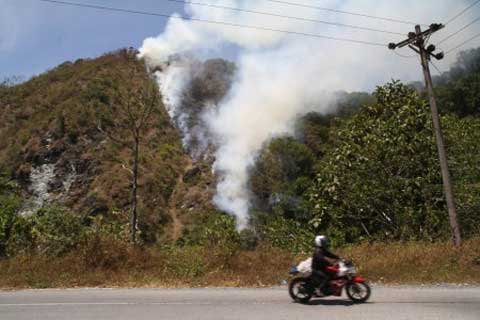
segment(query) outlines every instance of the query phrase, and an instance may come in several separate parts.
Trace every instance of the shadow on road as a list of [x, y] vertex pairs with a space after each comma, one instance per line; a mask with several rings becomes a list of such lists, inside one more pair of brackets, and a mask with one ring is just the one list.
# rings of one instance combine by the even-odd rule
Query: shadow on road
[[305, 304], [304, 305], [310, 306], [315, 305], [334, 306], [346, 306], [346, 307], [355, 305], [357, 304], [349, 300], [325, 300], [319, 299], [317, 300], [312, 300]]

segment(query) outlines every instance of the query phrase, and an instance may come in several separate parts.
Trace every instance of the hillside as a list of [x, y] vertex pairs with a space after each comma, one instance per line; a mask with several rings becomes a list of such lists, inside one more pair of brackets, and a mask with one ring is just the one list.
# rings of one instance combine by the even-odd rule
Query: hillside
[[[125, 92], [141, 93], [132, 89], [147, 82], [154, 83], [144, 66], [143, 62], [136, 59], [134, 51], [121, 50], [98, 58], [65, 63], [22, 84], [0, 87], [0, 97], [2, 112], [0, 116], [0, 172], [18, 183], [23, 204], [20, 210], [23, 215], [31, 215], [44, 206], [62, 206], [86, 219], [99, 216], [107, 220], [127, 222], [131, 201], [130, 196], [132, 155], [128, 145], [130, 141], [128, 128], [119, 126], [111, 127], [111, 136], [125, 137], [126, 146], [112, 140], [99, 125], [115, 119], [104, 119], [108, 113], [105, 108], [115, 108], [115, 104], [121, 105], [121, 101], [115, 98]], [[183, 184], [183, 177], [192, 166], [190, 158], [183, 150], [179, 133], [173, 126], [163, 104], [159, 103], [153, 113], [140, 148], [139, 210], [141, 215], [139, 226], [144, 241], [153, 242], [160, 237], [171, 238], [170, 225], [182, 223], [175, 220], [176, 213], [184, 203], [180, 196], [186, 196], [189, 187]], [[115, 118], [119, 114], [110, 114]]]
[[[292, 262], [309, 254], [314, 234], [327, 233], [335, 246], [362, 262], [366, 272], [377, 280], [398, 281], [479, 281], [480, 187], [480, 119], [478, 115], [478, 91], [470, 89], [478, 85], [479, 68], [470, 67], [479, 58], [478, 51], [467, 52], [437, 86], [459, 217], [465, 244], [459, 252], [448, 245], [450, 235], [428, 105], [423, 92], [396, 81], [378, 87], [372, 94], [339, 92], [331, 114], [309, 113], [297, 120], [295, 135], [275, 137], [268, 141], [249, 168], [250, 218], [248, 229], [238, 232], [234, 218], [215, 208], [212, 201], [218, 177], [213, 171], [215, 142], [202, 122], [202, 112], [213, 110], [228, 93], [236, 71], [234, 63], [219, 59], [192, 62], [190, 80], [181, 94], [180, 115], [165, 106], [155, 79], [133, 50], [120, 50], [97, 58], [67, 62], [22, 84], [3, 83], [0, 87], [0, 258], [0, 271], [6, 275], [0, 287], [32, 287], [83, 285], [250, 285], [277, 284]], [[130, 241], [135, 134], [139, 135], [138, 174], [138, 243]], [[397, 253], [402, 256], [437, 255], [412, 270], [409, 259], [395, 259]], [[42, 271], [44, 265], [66, 276], [61, 279]], [[368, 261], [362, 255], [373, 256], [391, 250], [396, 252]], [[132, 131], [140, 115], [142, 127]], [[145, 104], [151, 106], [151, 112], [143, 112]], [[432, 271], [428, 276], [422, 273], [423, 268]]]

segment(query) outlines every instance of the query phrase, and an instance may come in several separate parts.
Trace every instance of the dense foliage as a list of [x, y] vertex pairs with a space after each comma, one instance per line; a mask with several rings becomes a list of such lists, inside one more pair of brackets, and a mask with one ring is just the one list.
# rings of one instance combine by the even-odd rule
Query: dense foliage
[[[139, 224], [141, 243], [161, 245], [171, 260], [169, 268], [180, 276], [204, 274], [206, 270], [201, 258], [188, 266], [189, 260], [175, 250], [180, 246], [188, 256], [207, 250], [226, 264], [241, 250], [251, 249], [263, 242], [298, 253], [308, 253], [314, 233], [328, 233], [338, 245], [365, 240], [432, 240], [448, 238], [450, 234], [429, 107], [423, 92], [397, 82], [378, 87], [374, 94], [338, 92], [336, 112], [326, 115], [311, 113], [298, 120], [295, 137], [276, 137], [265, 146], [251, 170], [250, 188], [252, 196], [251, 229], [237, 232], [233, 218], [216, 210], [211, 203], [215, 178], [210, 169], [210, 159], [193, 161], [182, 148], [179, 134], [172, 124], [158, 94], [154, 98], [156, 105], [142, 133], [139, 157]], [[0, 204], [0, 256], [31, 254], [63, 256], [76, 249], [85, 257], [85, 263], [93, 268], [116, 264], [127, 253], [121, 248], [127, 244], [130, 202], [132, 151], [128, 117], [120, 113], [126, 102], [139, 103], [143, 88], [155, 86], [139, 60], [127, 49], [92, 60], [83, 60], [64, 64], [47, 73], [20, 84], [13, 80], [0, 84]], [[466, 237], [480, 233], [480, 126], [479, 99], [480, 51], [476, 50], [463, 54], [449, 73], [435, 80], [462, 230]], [[234, 64], [221, 60], [212, 60], [199, 65], [183, 97], [186, 106], [192, 105], [189, 126], [198, 126], [198, 102], [216, 104], [228, 91], [235, 69]], [[18, 214], [39, 191], [48, 194], [48, 200], [33, 214]], [[178, 239], [169, 236], [174, 223], [183, 223]], [[50, 177], [44, 166], [51, 166], [52, 180], [35, 182], [39, 175]]]
[[252, 192], [256, 197], [256, 203], [255, 207], [259, 210], [269, 212], [278, 216], [308, 221], [308, 205], [303, 197], [309, 186], [309, 179], [313, 172], [313, 167], [315, 159], [311, 150], [305, 145], [297, 141], [293, 138], [279, 138], [273, 140], [258, 158], [256, 166], [253, 171], [251, 177], [251, 184]]
[[459, 55], [457, 61], [448, 72], [434, 78], [436, 85], [435, 91], [440, 109], [445, 112], [454, 113], [462, 117], [471, 115], [480, 116], [480, 48], [463, 51]]
[[443, 125], [445, 129], [446, 137], [446, 144], [449, 155], [449, 162], [453, 179], [458, 211], [463, 233], [466, 235], [480, 234], [480, 149], [479, 145], [480, 137], [480, 117], [474, 117], [472, 116], [459, 118], [458, 116], [450, 114], [443, 117]]
[[363, 237], [407, 239], [434, 238], [440, 235], [445, 228], [446, 219], [442, 219], [443, 205], [441, 193], [431, 187], [440, 183], [440, 177], [436, 161], [435, 146], [427, 104], [411, 89], [401, 84], [392, 83], [383, 87], [379, 87], [376, 92], [377, 103], [366, 107], [358, 114], [344, 124], [336, 134], [338, 138], [335, 149], [321, 161], [312, 193], [315, 215], [312, 221], [317, 228], [331, 231], [339, 242], [351, 242]]
[[[377, 240], [395, 239], [400, 240], [431, 240], [450, 237], [450, 232], [428, 102], [421, 85], [417, 85], [418, 92], [396, 81], [378, 88], [372, 96], [359, 93], [340, 96], [337, 112], [329, 116], [310, 114], [300, 120], [297, 139], [282, 138], [274, 140], [264, 149], [252, 174], [252, 187], [257, 199], [265, 199], [258, 204], [252, 223], [261, 231], [264, 238], [276, 243], [288, 243], [287, 238], [297, 238], [298, 242], [303, 243], [302, 231], [309, 233], [322, 232], [330, 234], [337, 243], [349, 243], [364, 239]], [[480, 233], [479, 193], [480, 155], [479, 107], [480, 48], [460, 53], [457, 62], [450, 71], [434, 79], [437, 98], [442, 114], [442, 120], [460, 221], [464, 237]], [[301, 147], [292, 144], [301, 144], [314, 156], [313, 163], [308, 166], [309, 173], [287, 174], [299, 164], [291, 161], [287, 165], [279, 160], [287, 157]], [[300, 192], [294, 193], [297, 181], [303, 182]], [[289, 199], [288, 206], [277, 199]], [[271, 155], [282, 143], [284, 148]], [[300, 160], [301, 156], [297, 154], [292, 158]], [[296, 247], [292, 242], [287, 246]]]
[[[358, 112], [342, 118], [333, 118], [316, 115], [307, 115], [301, 124], [302, 133], [300, 140], [285, 138], [273, 140], [260, 156], [252, 175], [252, 186], [257, 199], [262, 199], [252, 221], [264, 238], [283, 247], [307, 248], [309, 235], [319, 232], [330, 234], [337, 244], [349, 243], [364, 239], [375, 240], [431, 240], [449, 237], [450, 233], [429, 107], [426, 101], [411, 88], [397, 82], [393, 82], [379, 88], [374, 92], [375, 103], [365, 105]], [[472, 116], [460, 118], [453, 114], [446, 114], [442, 120], [463, 234], [467, 236], [479, 233], [480, 217], [478, 212], [480, 172], [479, 168], [480, 151], [478, 147], [480, 119]], [[310, 155], [307, 162], [302, 160], [306, 154]]]
[[21, 205], [16, 184], [5, 177], [0, 175], [0, 258], [6, 255], [7, 245], [10, 239], [15, 233], [14, 227], [17, 219], [17, 212]]

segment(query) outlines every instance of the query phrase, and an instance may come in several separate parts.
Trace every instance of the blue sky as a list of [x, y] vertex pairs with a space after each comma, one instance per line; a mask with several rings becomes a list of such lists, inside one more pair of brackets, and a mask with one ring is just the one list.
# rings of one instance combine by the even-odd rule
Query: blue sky
[[[76, 8], [40, 2], [36, 0], [0, 0], [0, 79], [10, 76], [17, 75], [27, 78], [51, 68], [65, 61], [88, 57], [94, 57], [106, 52], [123, 47], [139, 47], [147, 36], [155, 36], [163, 30], [166, 20], [160, 17], [155, 17], [103, 11], [85, 8]], [[162, 0], [143, 0], [139, 1], [123, 0], [83, 0], [79, 2], [170, 14], [174, 12], [182, 12], [183, 5]]]

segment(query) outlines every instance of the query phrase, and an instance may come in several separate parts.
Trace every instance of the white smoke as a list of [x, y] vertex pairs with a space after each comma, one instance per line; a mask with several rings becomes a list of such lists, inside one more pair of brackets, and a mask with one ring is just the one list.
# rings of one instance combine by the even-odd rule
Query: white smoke
[[[188, 141], [189, 131], [182, 121], [179, 96], [188, 80], [189, 66], [184, 59], [171, 59], [180, 56], [224, 55], [223, 49], [226, 45], [235, 46], [238, 52], [236, 79], [228, 95], [216, 108], [205, 113], [203, 118], [208, 128], [208, 135], [216, 145], [216, 159], [214, 168], [219, 178], [214, 202], [221, 209], [236, 216], [239, 229], [247, 226], [249, 207], [248, 172], [260, 150], [272, 137], [293, 134], [294, 122], [298, 117], [312, 111], [328, 113], [332, 98], [327, 92], [341, 89], [348, 90], [366, 90], [393, 78], [409, 81], [421, 78], [417, 58], [402, 59], [386, 49], [387, 43], [402, 40], [404, 36], [340, 28], [315, 23], [185, 4], [185, 12], [193, 18], [316, 34], [381, 43], [385, 43], [385, 47], [377, 47], [274, 32], [238, 28], [221, 25], [179, 20], [177, 16], [173, 16], [168, 22], [164, 32], [157, 37], [145, 40], [139, 54], [151, 66], [163, 69], [158, 74], [161, 89], [170, 113], [184, 133], [184, 142]], [[402, 1], [328, 0], [322, 2], [294, 0], [300, 3], [366, 13], [370, 15], [393, 17], [427, 24], [444, 20], [467, 5], [469, 1], [449, 0]], [[264, 0], [210, 0], [205, 3], [312, 19], [323, 20], [406, 33], [413, 30], [413, 26], [358, 17], [287, 5]], [[477, 14], [473, 10], [457, 21], [442, 36], [447, 35]], [[476, 31], [470, 29], [461, 34], [453, 45], [470, 36]], [[447, 58], [447, 63], [455, 60], [452, 56]], [[412, 54], [405, 50], [403, 54]]]
[[164, 62], [159, 61], [156, 66], [161, 66], [164, 70], [156, 72], [156, 75], [162, 95], [163, 101], [169, 115], [173, 119], [175, 119], [175, 123], [182, 133], [182, 138], [184, 146], [187, 146], [190, 139], [190, 134], [187, 122], [187, 115], [183, 113], [181, 108], [182, 100], [182, 95], [183, 89], [190, 79], [190, 74], [191, 66], [189, 62], [182, 59], [182, 61], [175, 60], [168, 65]]

